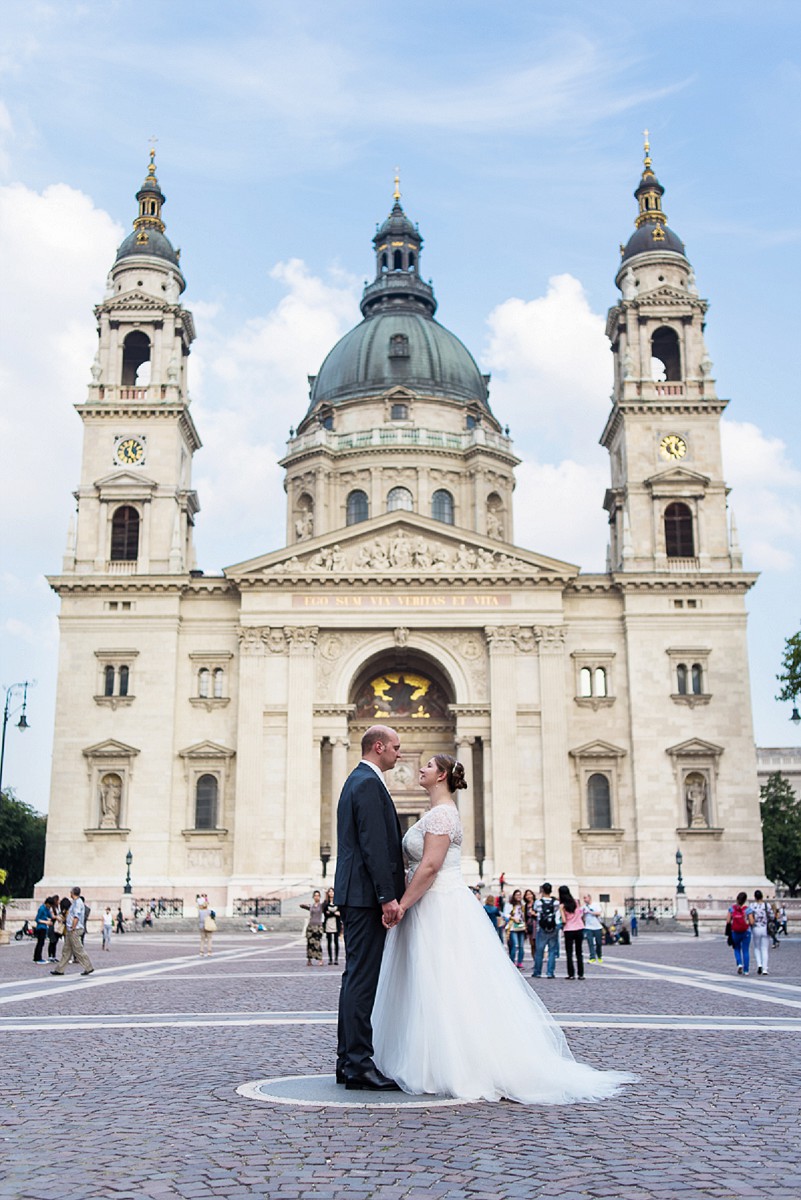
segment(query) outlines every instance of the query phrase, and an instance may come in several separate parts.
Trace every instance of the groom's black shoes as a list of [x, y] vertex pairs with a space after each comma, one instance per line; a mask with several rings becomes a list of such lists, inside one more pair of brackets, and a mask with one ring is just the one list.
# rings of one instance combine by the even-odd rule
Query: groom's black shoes
[[344, 1071], [337, 1067], [336, 1072], [336, 1083], [339, 1085], [343, 1085], [346, 1083], [347, 1077]]
[[398, 1084], [385, 1076], [374, 1067], [356, 1076], [345, 1076], [345, 1090], [372, 1090], [376, 1091], [391, 1090], [400, 1090]]

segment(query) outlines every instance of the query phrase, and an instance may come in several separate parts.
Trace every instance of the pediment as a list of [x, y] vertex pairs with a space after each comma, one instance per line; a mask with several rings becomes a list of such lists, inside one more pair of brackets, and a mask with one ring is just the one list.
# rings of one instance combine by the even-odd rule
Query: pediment
[[209, 740], [205, 740], [178, 751], [179, 757], [191, 759], [232, 758], [235, 754], [234, 750]]
[[576, 758], [621, 758], [628, 752], [622, 748], [601, 739], [597, 739], [569, 751], [570, 756]]
[[163, 312], [165, 308], [165, 303], [143, 290], [133, 289], [122, 293], [118, 293], [111, 297], [100, 306], [106, 312], [131, 309], [156, 311]]
[[710, 477], [683, 466], [670, 466], [643, 480], [645, 485], [651, 489], [668, 487], [672, 490], [676, 488], [699, 487], [706, 489], [710, 483]]
[[85, 757], [92, 758], [112, 757], [117, 758], [136, 756], [140, 753], [138, 749], [114, 739], [107, 739], [101, 742], [86, 748], [82, 752]]
[[642, 307], [666, 302], [672, 304], [680, 303], [684, 305], [704, 305], [697, 294], [692, 294], [685, 290], [669, 285], [661, 285], [653, 290], [638, 292], [637, 299]]
[[387, 514], [226, 568], [225, 575], [244, 581], [258, 577], [337, 577], [373, 578], [377, 575], [401, 579], [405, 577], [505, 577], [555, 579], [574, 578], [580, 571], [576, 565], [547, 557], [406, 511]]
[[693, 738], [666, 749], [666, 753], [676, 758], [701, 757], [707, 758], [721, 756], [725, 748], [698, 738]]
[[132, 488], [145, 488], [152, 491], [158, 486], [156, 481], [140, 472], [136, 472], [128, 470], [116, 470], [94, 481], [94, 486], [106, 492], [115, 489], [128, 492]]

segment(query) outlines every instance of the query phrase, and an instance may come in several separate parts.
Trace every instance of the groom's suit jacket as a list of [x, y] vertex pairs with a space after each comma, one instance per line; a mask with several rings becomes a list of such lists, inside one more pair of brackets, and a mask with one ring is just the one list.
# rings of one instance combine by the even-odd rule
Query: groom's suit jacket
[[335, 904], [358, 907], [373, 907], [401, 897], [404, 889], [404, 875], [400, 824], [388, 790], [371, 766], [362, 761], [354, 769], [344, 784], [337, 810], [337, 864], [335, 878]]

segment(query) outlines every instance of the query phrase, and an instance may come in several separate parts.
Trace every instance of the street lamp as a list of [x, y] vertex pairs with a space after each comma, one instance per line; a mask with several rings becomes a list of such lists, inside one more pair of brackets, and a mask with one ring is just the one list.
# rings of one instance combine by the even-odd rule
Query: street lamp
[[131, 866], [133, 859], [132, 853], [129, 848], [126, 854], [125, 860], [127, 869], [126, 879], [124, 889], [124, 894], [128, 895], [132, 895], [131, 876]]
[[[11, 716], [21, 708], [21, 716], [16, 726], [22, 733], [30, 727], [26, 717], [27, 697], [28, 686], [33, 686], [35, 681], [26, 681], [19, 683], [13, 684], [6, 688], [6, 692], [3, 715], [2, 738], [0, 742], [0, 794], [2, 794], [2, 782], [7, 724]], [[14, 691], [23, 690], [22, 704], [12, 710], [12, 702]]]
[[322, 878], [325, 879], [327, 874], [327, 866], [331, 856], [331, 846], [327, 843], [320, 844], [320, 858], [322, 866]]
[[475, 855], [477, 862], [480, 880], [483, 880], [483, 872], [485, 853], [485, 847], [483, 842], [475, 842]]
[[682, 868], [683, 856], [681, 851], [679, 848], [676, 852], [675, 859], [678, 871], [677, 890], [677, 894], [681, 895], [685, 893], [685, 889], [683, 881], [681, 866]]
[[797, 726], [801, 721], [801, 715], [797, 706], [794, 706], [791, 715], [789, 719], [793, 724]]

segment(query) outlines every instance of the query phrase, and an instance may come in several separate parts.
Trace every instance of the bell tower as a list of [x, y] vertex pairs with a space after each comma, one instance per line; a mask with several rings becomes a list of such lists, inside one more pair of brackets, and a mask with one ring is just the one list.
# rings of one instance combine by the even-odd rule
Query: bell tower
[[191, 458], [201, 444], [189, 411], [187, 360], [195, 334], [192, 314], [179, 303], [186, 286], [176, 251], [166, 236], [162, 213], [165, 200], [156, 175], [155, 150], [151, 150], [146, 176], [137, 194], [138, 210], [132, 233], [122, 242], [108, 277], [106, 296], [95, 309], [99, 340], [86, 402], [75, 406], [84, 424], [83, 458], [77, 498], [77, 531], [72, 523], [63, 568], [64, 573], [120, 575], [182, 573], [193, 566], [192, 528], [199, 505], [191, 484]]
[[664, 189], [654, 173], [646, 130], [643, 171], [634, 195], [638, 202], [635, 231], [622, 251], [616, 282], [622, 297], [609, 311], [606, 327], [614, 358], [612, 409], [601, 439], [611, 458], [611, 484], [604, 501], [610, 524], [609, 562], [612, 571], [688, 573], [737, 570], [742, 566], [734, 530], [727, 525], [727, 489], [723, 478], [719, 424], [727, 402], [718, 398], [704, 338], [707, 304], [700, 296], [682, 240], [669, 228], [662, 204]]

